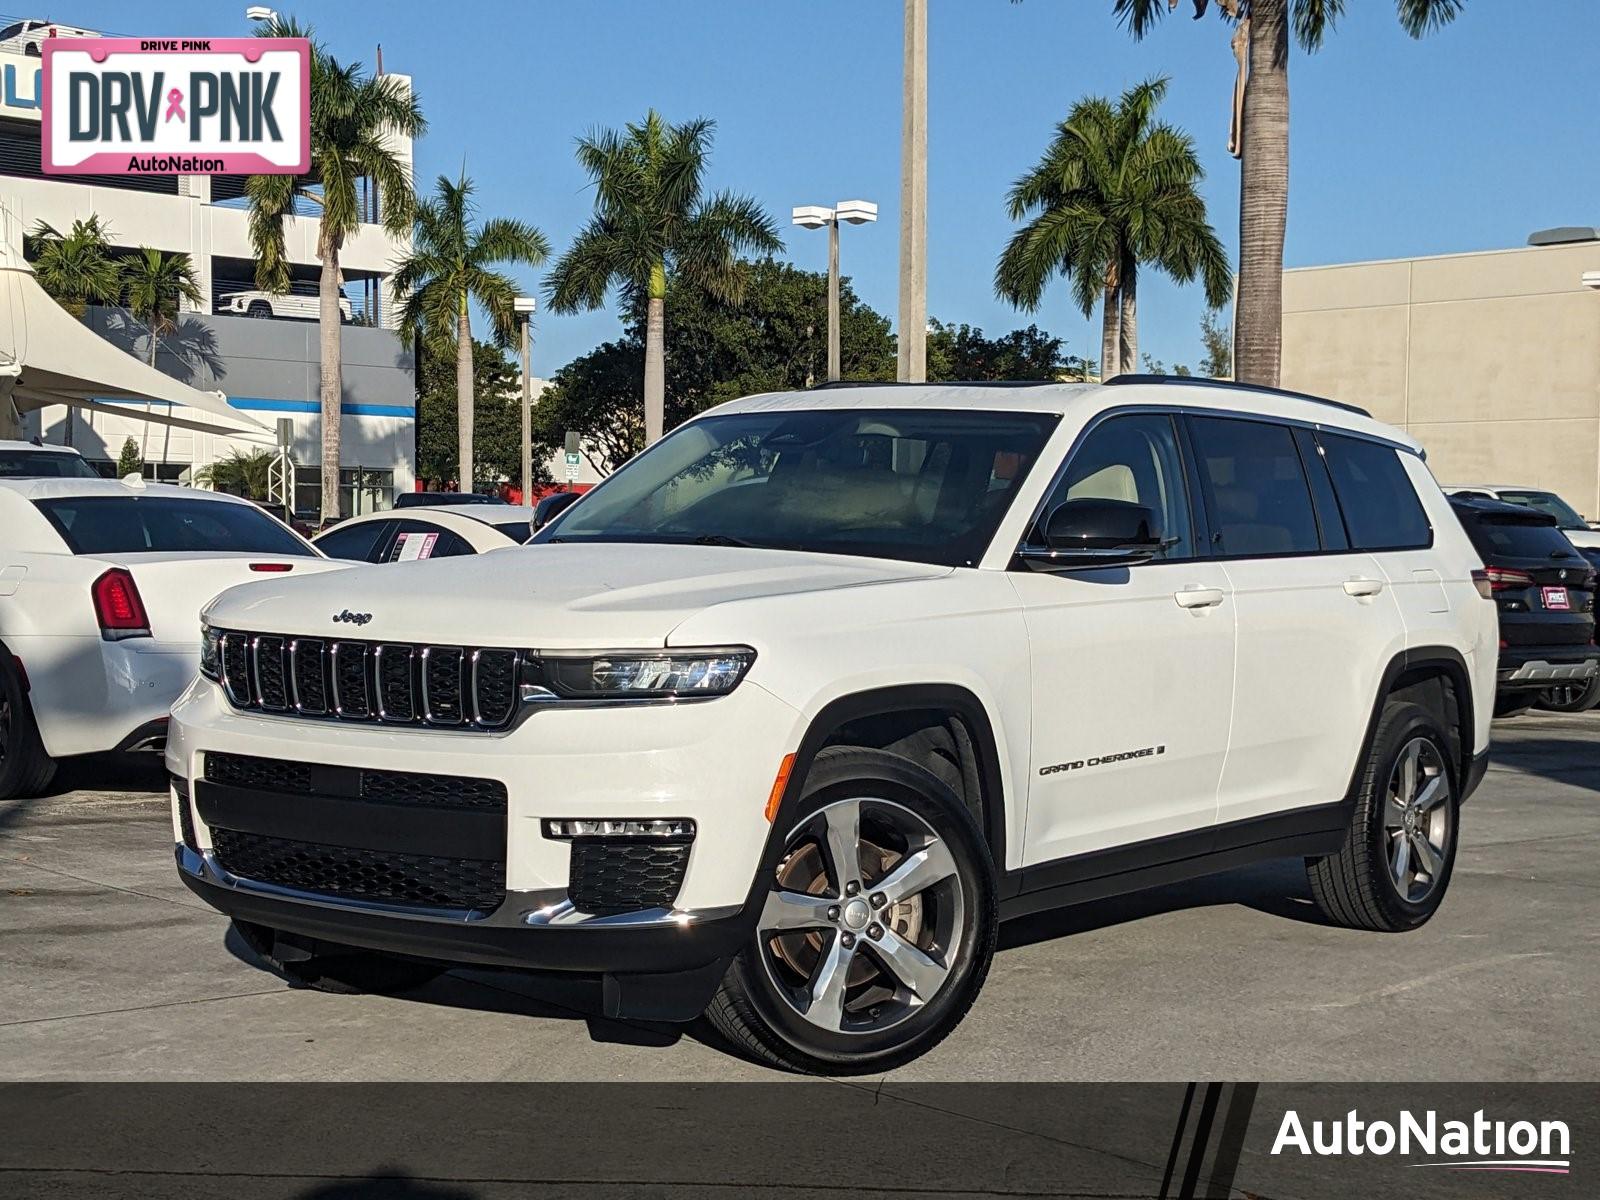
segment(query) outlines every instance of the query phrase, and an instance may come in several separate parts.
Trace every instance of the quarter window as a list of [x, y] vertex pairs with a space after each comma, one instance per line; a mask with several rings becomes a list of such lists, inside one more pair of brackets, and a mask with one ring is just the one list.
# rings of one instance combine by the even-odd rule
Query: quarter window
[[1319, 437], [1351, 540], [1358, 550], [1389, 550], [1427, 547], [1431, 544], [1432, 530], [1425, 512], [1395, 448], [1368, 441], [1324, 432]]
[[1195, 548], [1188, 493], [1173, 420], [1169, 415], [1140, 413], [1113, 417], [1098, 425], [1082, 442], [1045, 510], [1046, 514], [1068, 500], [1101, 499], [1139, 504], [1153, 511], [1160, 523], [1163, 537], [1174, 542], [1158, 557], [1170, 560], [1194, 558]]
[[1214, 551], [1229, 558], [1318, 553], [1322, 547], [1307, 478], [1291, 428], [1267, 422], [1207, 417], [1189, 418], [1213, 530]]

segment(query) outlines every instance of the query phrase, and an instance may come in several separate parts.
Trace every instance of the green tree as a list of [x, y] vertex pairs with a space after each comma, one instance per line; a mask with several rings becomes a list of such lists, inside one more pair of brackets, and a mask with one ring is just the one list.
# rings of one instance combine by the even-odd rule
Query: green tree
[[673, 126], [652, 109], [640, 124], [629, 124], [623, 131], [603, 130], [579, 139], [577, 157], [596, 188], [595, 215], [555, 265], [548, 286], [550, 308], [560, 313], [600, 308], [613, 287], [619, 288], [629, 310], [641, 305], [645, 311], [644, 416], [647, 443], [657, 440], [665, 429], [665, 312], [670, 283], [687, 284], [730, 304], [739, 302], [749, 274], [741, 254], [778, 251], [783, 245], [773, 221], [754, 199], [727, 192], [705, 195], [704, 179], [715, 123], [702, 118]]
[[1154, 79], [1131, 88], [1115, 103], [1097, 96], [1077, 101], [1039, 162], [1014, 184], [1007, 198], [1012, 219], [1021, 222], [996, 264], [995, 289], [999, 296], [1031, 312], [1041, 302], [1046, 284], [1057, 274], [1067, 281], [1074, 301], [1087, 317], [1098, 298], [1103, 304], [1101, 359], [1107, 377], [1137, 369], [1137, 288], [1141, 266], [1151, 266], [1184, 284], [1200, 278], [1210, 304], [1222, 305], [1232, 288], [1227, 256], [1208, 220], [1198, 185], [1204, 176], [1190, 136], [1154, 117], [1168, 85], [1165, 79]]
[[[486, 310], [498, 345], [508, 344], [516, 330], [517, 319], [513, 304], [518, 290], [512, 278], [495, 268], [503, 263], [540, 267], [550, 250], [542, 233], [531, 225], [510, 218], [492, 218], [474, 226], [473, 184], [463, 173], [456, 182], [440, 174], [432, 197], [419, 203], [416, 215], [413, 253], [398, 267], [391, 284], [396, 294], [405, 296], [401, 328], [408, 338], [420, 332], [454, 343], [456, 379], [458, 451], [455, 462], [474, 462], [474, 395], [477, 390], [469, 306], [474, 299]], [[520, 472], [520, 460], [509, 474]]]
[[204, 300], [190, 256], [184, 253], [166, 253], [150, 247], [141, 247], [137, 252], [121, 261], [121, 284], [124, 302], [135, 318], [145, 325], [148, 335], [148, 362], [154, 367], [160, 338], [176, 328], [181, 299], [201, 306]]
[[47, 222], [39, 221], [25, 240], [25, 251], [41, 288], [77, 318], [81, 318], [90, 304], [117, 304], [121, 294], [121, 274], [119, 265], [109, 246], [110, 231], [95, 215], [73, 221], [68, 233], [63, 234]]
[[[464, 478], [460, 470], [460, 441], [458, 436], [459, 384], [454, 346], [447, 346], [444, 354], [429, 354], [425, 346], [419, 376], [418, 421], [418, 476], [433, 483], [456, 482], [462, 491], [483, 490], [506, 480], [520, 479], [521, 397], [519, 369], [496, 344], [478, 341], [470, 355], [474, 373], [470, 403], [476, 423], [473, 475]], [[535, 482], [550, 482], [541, 456], [536, 454], [533, 463]]]
[[227, 456], [197, 470], [193, 477], [196, 483], [210, 487], [217, 491], [257, 500], [265, 500], [268, 496], [269, 470], [276, 456], [267, 449], [256, 449], [246, 453], [235, 449]]
[[131, 475], [142, 475], [143, 461], [139, 446], [133, 437], [127, 436], [121, 448], [116, 465], [116, 478], [121, 479]]
[[1232, 377], [1232, 332], [1229, 326], [1222, 323], [1220, 311], [1216, 309], [1209, 309], [1201, 319], [1201, 340], [1206, 353], [1200, 364], [1200, 373], [1211, 378], [1227, 379]]
[[945, 324], [935, 319], [930, 321], [927, 343], [927, 376], [930, 381], [1053, 380], [1084, 375], [1082, 361], [1064, 353], [1065, 342], [1032, 324], [992, 339], [985, 336], [981, 329], [965, 324]]
[[567, 432], [578, 433], [583, 451], [594, 468], [602, 475], [608, 474], [644, 448], [644, 415], [637, 401], [639, 373], [644, 363], [643, 342], [631, 337], [607, 343], [561, 367], [533, 409], [533, 440], [545, 456], [563, 447]]
[[[1290, 32], [1303, 51], [1316, 52], [1345, 9], [1345, 0], [1218, 0], [1216, 8], [1225, 21], [1237, 26], [1235, 42], [1244, 81], [1240, 103], [1237, 151], [1241, 160], [1239, 289], [1237, 304], [1237, 377], [1247, 383], [1278, 385], [1281, 355], [1283, 253], [1288, 205], [1289, 88], [1288, 75]], [[1452, 21], [1464, 8], [1465, 0], [1395, 0], [1398, 20], [1413, 39]], [[1141, 40], [1161, 16], [1177, 5], [1171, 0], [1114, 0], [1113, 12]], [[1197, 20], [1209, 7], [1208, 0], [1193, 0]]]
[[[305, 200], [318, 211], [317, 254], [321, 264], [319, 296], [322, 514], [330, 518], [339, 513], [342, 374], [340, 292], [340, 256], [344, 243], [362, 224], [361, 180], [367, 180], [377, 188], [381, 224], [393, 237], [410, 233], [416, 206], [409, 168], [397, 153], [390, 135], [419, 136], [426, 124], [409, 84], [396, 76], [369, 76], [358, 64], [341, 64], [313, 40], [310, 75], [310, 172], [304, 175], [261, 175], [248, 177], [245, 187], [250, 207], [249, 228], [256, 259], [256, 285], [270, 292], [285, 292], [289, 285], [289, 265], [285, 243], [285, 223], [294, 215], [297, 201]], [[309, 37], [312, 31], [289, 19], [275, 19], [257, 28], [265, 37]]]
[[[805, 388], [824, 377], [826, 365], [826, 276], [768, 258], [750, 262], [745, 292], [738, 308], [699, 288], [681, 282], [668, 292], [675, 322], [665, 364], [664, 412], [673, 425], [712, 405], [748, 393]], [[645, 355], [648, 315], [641, 304], [631, 315], [624, 338], [600, 346], [559, 370], [534, 409], [535, 437], [548, 451], [560, 449], [567, 431], [579, 433], [596, 469], [606, 474], [644, 446], [644, 427], [637, 399], [637, 383]], [[895, 345], [888, 318], [862, 302], [846, 279], [841, 280], [841, 360], [845, 378], [892, 380], [895, 373]]]
[[1170, 371], [1162, 360], [1157, 359], [1145, 352], [1142, 356], [1144, 371], [1148, 375], [1163, 376], [1170, 375], [1181, 378], [1188, 378], [1193, 376], [1193, 371], [1187, 365], [1180, 363], [1174, 364]]

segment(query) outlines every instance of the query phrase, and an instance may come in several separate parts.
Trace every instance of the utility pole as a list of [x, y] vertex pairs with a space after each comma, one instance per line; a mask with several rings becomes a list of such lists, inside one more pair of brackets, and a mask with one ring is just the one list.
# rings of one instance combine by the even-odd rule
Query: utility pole
[[927, 99], [927, 0], [904, 0], [904, 44], [899, 312], [897, 378], [903, 382], [923, 382], [926, 378], [926, 323]]
[[520, 321], [521, 331], [521, 364], [522, 386], [521, 413], [521, 473], [520, 477], [522, 504], [530, 504], [532, 481], [531, 421], [531, 320], [536, 307], [536, 300], [532, 297], [516, 297], [514, 301], [514, 309]]
[[826, 227], [829, 231], [829, 251], [827, 285], [828, 334], [827, 353], [827, 381], [836, 382], [841, 378], [840, 221], [858, 225], [877, 221], [877, 203], [860, 200], [845, 200], [830, 208], [823, 206], [800, 206], [791, 210], [794, 225], [812, 229]]

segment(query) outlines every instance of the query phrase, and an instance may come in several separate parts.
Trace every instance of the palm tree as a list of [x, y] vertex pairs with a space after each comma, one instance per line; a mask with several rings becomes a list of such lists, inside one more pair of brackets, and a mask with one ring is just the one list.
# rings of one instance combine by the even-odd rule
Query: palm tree
[[269, 473], [275, 457], [269, 450], [257, 448], [246, 453], [236, 449], [231, 451], [229, 455], [195, 471], [193, 477], [196, 483], [221, 491], [251, 499], [267, 499], [269, 494]]
[[148, 330], [148, 363], [155, 366], [159, 338], [175, 328], [181, 299], [198, 305], [204, 300], [189, 254], [165, 253], [152, 247], [141, 247], [136, 253], [121, 262], [121, 283], [125, 305]]
[[500, 345], [508, 344], [516, 328], [514, 301], [518, 291], [512, 278], [493, 268], [497, 264], [542, 265], [550, 250], [544, 235], [534, 226], [508, 218], [491, 218], [474, 228], [473, 184], [463, 173], [457, 182], [439, 175], [434, 196], [419, 203], [415, 221], [414, 250], [393, 275], [392, 286], [397, 294], [405, 296], [401, 327], [408, 339], [422, 332], [455, 340], [459, 451], [458, 474], [463, 492], [473, 488], [473, 404], [474, 372], [470, 304], [475, 298], [487, 312]]
[[1090, 96], [1076, 103], [1037, 165], [1015, 182], [1007, 198], [1012, 219], [1025, 222], [1011, 237], [996, 266], [995, 287], [998, 296], [1030, 311], [1038, 307], [1048, 280], [1059, 273], [1067, 282], [1074, 300], [1087, 317], [1098, 298], [1103, 305], [1101, 362], [1106, 377], [1137, 369], [1137, 290], [1140, 265], [1151, 265], [1184, 284], [1200, 277], [1210, 305], [1224, 304], [1232, 287], [1229, 266], [1196, 187], [1204, 175], [1189, 136], [1154, 117], [1168, 82], [1158, 78], [1130, 88], [1116, 103]]
[[[1290, 29], [1305, 52], [1316, 52], [1344, 9], [1344, 0], [1218, 0], [1217, 7], [1223, 19], [1240, 24], [1241, 70], [1246, 71], [1237, 151], [1241, 159], [1239, 288], [1235, 317], [1235, 376], [1244, 382], [1276, 386], [1280, 378], [1283, 252], [1287, 217], [1289, 114], [1288, 62]], [[1465, 6], [1465, 0], [1395, 0], [1398, 20], [1414, 39], [1453, 20]], [[1128, 25], [1135, 39], [1144, 37], [1157, 19], [1176, 4], [1169, 0], [1114, 0], [1114, 14]], [[1194, 0], [1196, 19], [1206, 14], [1208, 0]]]
[[743, 252], [775, 252], [783, 247], [775, 224], [754, 199], [725, 192], [703, 197], [703, 179], [715, 123], [703, 118], [672, 126], [652, 109], [641, 124], [629, 124], [624, 131], [604, 130], [578, 140], [577, 158], [596, 186], [595, 215], [554, 267], [548, 287], [549, 306], [558, 313], [599, 308], [615, 284], [630, 308], [642, 302], [646, 308], [646, 348], [644, 368], [644, 409], [647, 446], [663, 434], [665, 375], [664, 347], [665, 305], [670, 281], [675, 279], [700, 288], [722, 303], [739, 303], [745, 283]]
[[[310, 76], [310, 132], [311, 172], [305, 175], [264, 175], [248, 177], [245, 190], [250, 202], [250, 234], [257, 261], [256, 282], [264, 291], [285, 292], [289, 285], [289, 266], [285, 246], [285, 222], [294, 219], [297, 200], [307, 201], [320, 211], [317, 251], [321, 264], [319, 303], [322, 440], [322, 512], [325, 518], [339, 515], [340, 429], [342, 382], [340, 289], [342, 281], [339, 260], [345, 239], [357, 231], [362, 223], [361, 179], [376, 185], [383, 228], [396, 238], [410, 232], [415, 209], [410, 170], [390, 141], [393, 134], [416, 138], [426, 126], [417, 101], [406, 83], [393, 76], [370, 77], [358, 64], [341, 64], [313, 41]], [[309, 37], [311, 32], [291, 19], [276, 19], [257, 27], [261, 37]]]
[[96, 303], [116, 304], [121, 296], [121, 278], [119, 265], [109, 246], [110, 230], [92, 215], [74, 221], [66, 235], [44, 221], [39, 221], [26, 240], [26, 253], [33, 266], [36, 279], [43, 290], [80, 320], [87, 306]]

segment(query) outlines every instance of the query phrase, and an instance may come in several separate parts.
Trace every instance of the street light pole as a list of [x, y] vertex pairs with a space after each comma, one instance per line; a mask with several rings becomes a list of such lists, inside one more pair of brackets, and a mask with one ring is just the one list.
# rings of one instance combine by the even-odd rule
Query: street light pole
[[531, 320], [536, 307], [536, 300], [532, 297], [516, 297], [514, 301], [514, 310], [519, 317], [521, 328], [521, 363], [522, 385], [521, 422], [521, 492], [523, 505], [530, 502], [532, 481], [531, 418]]
[[901, 178], [900, 287], [897, 336], [898, 350], [898, 379], [903, 382], [923, 382], [926, 378], [927, 91], [927, 0], [904, 0], [904, 40]]
[[829, 250], [827, 296], [828, 320], [827, 382], [837, 382], [841, 377], [841, 331], [839, 223], [859, 224], [875, 222], [877, 218], [877, 204], [868, 201], [851, 200], [839, 202], [831, 208], [824, 206], [799, 206], [792, 209], [792, 220], [795, 225], [811, 229], [827, 227], [829, 231]]

